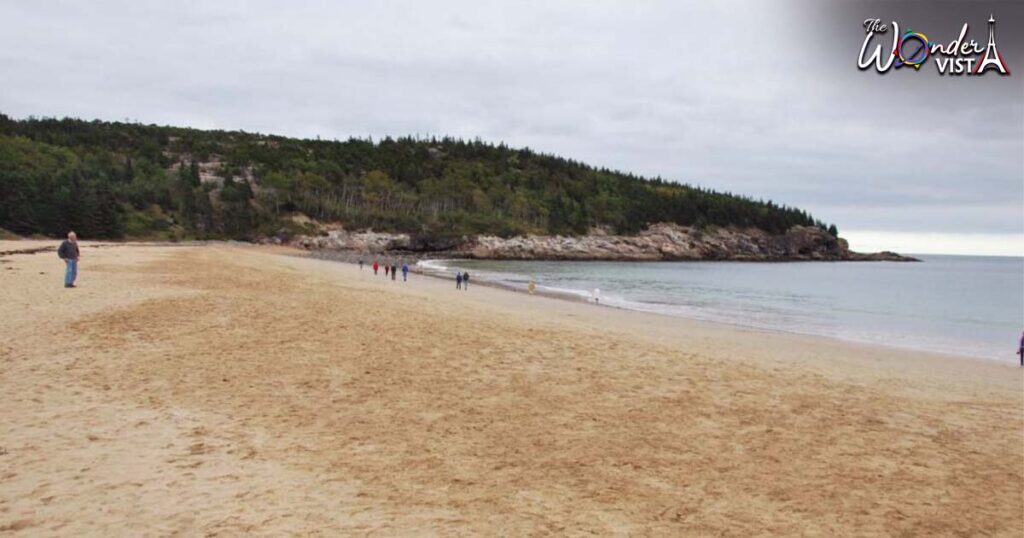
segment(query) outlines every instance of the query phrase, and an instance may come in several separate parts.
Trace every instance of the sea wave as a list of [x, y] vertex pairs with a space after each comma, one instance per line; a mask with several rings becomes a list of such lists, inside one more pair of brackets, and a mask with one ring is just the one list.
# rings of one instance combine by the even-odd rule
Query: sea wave
[[426, 260], [420, 260], [415, 263], [417, 268], [426, 273], [445, 273], [449, 270], [447, 264], [449, 260], [437, 259], [428, 259]]

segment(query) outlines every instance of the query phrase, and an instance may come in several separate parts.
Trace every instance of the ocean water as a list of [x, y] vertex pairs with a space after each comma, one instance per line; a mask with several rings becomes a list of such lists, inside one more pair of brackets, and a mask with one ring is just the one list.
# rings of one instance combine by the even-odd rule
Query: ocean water
[[539, 289], [590, 297], [593, 289], [600, 288], [601, 304], [683, 317], [791, 332], [828, 336], [837, 338], [1011, 362], [1017, 360], [1016, 347], [1024, 327], [1024, 258], [922, 255], [922, 263], [862, 262], [800, 262], [772, 263], [726, 262], [562, 262], [458, 260], [419, 262], [427, 272], [452, 273], [460, 269], [469, 270], [473, 278], [524, 289], [532, 277]]

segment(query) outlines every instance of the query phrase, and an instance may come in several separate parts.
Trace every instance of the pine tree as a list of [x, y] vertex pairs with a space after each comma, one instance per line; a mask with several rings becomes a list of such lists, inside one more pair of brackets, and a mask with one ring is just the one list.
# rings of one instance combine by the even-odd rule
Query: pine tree
[[198, 164], [195, 159], [192, 159], [190, 163], [189, 170], [189, 178], [191, 187], [196, 187], [200, 186], [201, 182], [200, 169]]
[[125, 183], [131, 183], [133, 180], [135, 175], [133, 162], [131, 157], [129, 156], [126, 161], [121, 174], [121, 181]]

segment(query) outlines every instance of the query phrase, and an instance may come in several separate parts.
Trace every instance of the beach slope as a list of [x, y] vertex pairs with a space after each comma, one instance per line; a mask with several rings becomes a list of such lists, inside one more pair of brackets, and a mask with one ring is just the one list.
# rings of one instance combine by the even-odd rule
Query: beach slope
[[[53, 251], [0, 256], [0, 531], [37, 535], [247, 534], [506, 535], [583, 534], [729, 536], [1020, 536], [1024, 530], [1024, 401], [1021, 371], [1008, 365], [695, 322], [477, 287], [461, 293], [445, 281], [414, 275], [408, 283], [386, 280], [354, 266], [291, 256], [284, 248], [84, 245], [79, 289], [62, 288], [62, 266]], [[0, 242], [0, 251], [31, 250], [32, 242]]]

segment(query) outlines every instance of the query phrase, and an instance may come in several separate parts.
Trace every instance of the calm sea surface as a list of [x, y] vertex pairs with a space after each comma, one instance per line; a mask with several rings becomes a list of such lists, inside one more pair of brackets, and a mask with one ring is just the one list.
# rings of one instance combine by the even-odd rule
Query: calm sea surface
[[836, 337], [844, 339], [1007, 361], [1016, 361], [1016, 347], [1024, 325], [1024, 258], [925, 255], [922, 263], [840, 262], [745, 263], [741, 262], [563, 262], [454, 260], [422, 262], [427, 270], [452, 272], [468, 269], [473, 277], [524, 289], [532, 277], [539, 288], [590, 296], [594, 288], [600, 288], [601, 302], [612, 306], [769, 329]]

